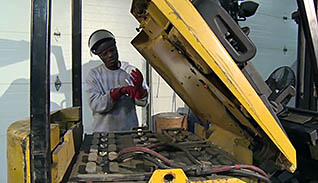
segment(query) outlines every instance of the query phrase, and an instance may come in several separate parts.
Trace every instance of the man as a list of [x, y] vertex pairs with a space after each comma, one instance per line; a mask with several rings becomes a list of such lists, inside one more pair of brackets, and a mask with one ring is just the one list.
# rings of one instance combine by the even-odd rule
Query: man
[[103, 63], [95, 68], [91, 69], [86, 78], [88, 99], [89, 106], [93, 112], [94, 121], [92, 126], [94, 132], [101, 132], [116, 131], [129, 130], [133, 127], [138, 126], [138, 122], [135, 105], [142, 106], [146, 106], [148, 94], [147, 88], [148, 88], [143, 80], [143, 76], [139, 70], [125, 62], [118, 61], [119, 56], [114, 35], [110, 31], [104, 30], [96, 30], [90, 37], [88, 43], [91, 52], [99, 57]]

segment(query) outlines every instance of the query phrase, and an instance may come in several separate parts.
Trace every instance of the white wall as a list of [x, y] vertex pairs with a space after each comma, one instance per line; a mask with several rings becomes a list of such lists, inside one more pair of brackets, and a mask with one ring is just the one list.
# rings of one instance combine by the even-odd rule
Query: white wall
[[1, 0], [0, 13], [0, 122], [1, 126], [0, 131], [0, 182], [7, 182], [6, 159], [6, 128], [14, 121], [25, 118], [29, 112], [29, 53], [30, 7], [29, 1], [20, 1], [16, 0], [8, 1]]
[[176, 112], [176, 110], [180, 107], [184, 107], [184, 103], [181, 98], [177, 95], [160, 75], [153, 69], [152, 70], [152, 86], [153, 90], [152, 95], [152, 105], [151, 103], [152, 114], [157, 114], [161, 112]]
[[[259, 3], [259, 7], [255, 15], [249, 18], [244, 22], [240, 22], [241, 26], [249, 25], [251, 32], [249, 36], [256, 46], [257, 47], [257, 51], [256, 55], [252, 61], [262, 76], [266, 79], [270, 74], [273, 71], [280, 66], [290, 66], [296, 61], [297, 57], [297, 25], [294, 20], [291, 19], [291, 15], [296, 9], [296, 0], [252, 0]], [[288, 49], [284, 52], [284, 48]]]

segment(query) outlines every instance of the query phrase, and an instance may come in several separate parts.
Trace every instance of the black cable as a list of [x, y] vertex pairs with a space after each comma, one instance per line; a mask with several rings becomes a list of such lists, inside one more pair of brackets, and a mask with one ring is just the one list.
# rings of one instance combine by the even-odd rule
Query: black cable
[[270, 179], [261, 175], [255, 173], [250, 171], [238, 170], [232, 170], [228, 172], [231, 173], [229, 174], [240, 176], [248, 177], [252, 177], [267, 183], [271, 183]]
[[172, 142], [160, 144], [156, 144], [158, 145], [154, 147], [170, 146], [173, 147], [182, 151], [186, 154], [190, 161], [191, 161], [195, 164], [201, 165], [201, 162], [194, 157], [189, 151], [176, 143], [173, 142], [177, 141], [169, 135], [165, 130], [164, 133], [164, 134], [170, 138]]
[[[188, 166], [174, 162], [171, 159], [169, 165], [163, 164], [168, 162], [162, 162], [156, 159], [156, 157], [153, 157], [147, 154], [142, 153], [138, 152], [130, 152], [128, 153], [123, 154], [117, 158], [118, 161], [123, 161], [126, 159], [132, 158], [136, 158], [143, 159], [155, 164], [158, 168], [163, 169], [180, 168], [187, 174], [189, 174], [195, 176], [199, 176], [209, 174], [211, 174], [211, 172], [209, 173], [205, 171], [201, 171], [204, 169], [206, 170], [211, 168], [205, 167], [203, 165], [189, 166]], [[247, 177], [252, 177], [259, 180], [269, 183], [271, 182], [267, 177], [254, 173], [254, 172], [241, 169], [242, 170], [233, 170], [235, 169], [228, 170], [224, 169], [226, 170], [216, 173], [223, 174], [228, 174]], [[203, 169], [200, 171], [198, 170]]]
[[168, 143], [167, 145], [174, 147], [178, 149], [179, 149], [184, 152], [191, 161], [195, 164], [201, 165], [201, 162], [194, 157], [188, 150], [179, 145], [175, 143]]
[[184, 172], [192, 171], [197, 169], [199, 167], [197, 166], [185, 166], [184, 164], [180, 164], [171, 160], [169, 164], [167, 165], [163, 163], [168, 163], [166, 162], [162, 162], [156, 159], [156, 157], [153, 157], [147, 154], [142, 153], [138, 152], [130, 152], [120, 155], [117, 159], [117, 161], [123, 161], [130, 158], [137, 158], [141, 157], [153, 163], [159, 167], [159, 168], [164, 169], [179, 168], [183, 169]]
[[147, 155], [143, 155], [142, 158], [149, 161], [149, 162], [153, 163], [159, 167], [161, 169], [170, 169], [173, 167], [168, 166], [163, 163], [162, 163], [156, 159], [151, 157]]

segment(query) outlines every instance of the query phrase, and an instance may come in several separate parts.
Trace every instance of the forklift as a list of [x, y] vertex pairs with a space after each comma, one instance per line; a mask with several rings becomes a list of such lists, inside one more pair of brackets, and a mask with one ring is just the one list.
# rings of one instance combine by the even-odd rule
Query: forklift
[[[256, 47], [248, 37], [249, 27], [239, 27], [238, 21], [244, 20], [255, 13], [259, 4], [250, 1], [240, 2], [232, 0], [132, 0], [131, 13], [139, 22], [138, 35], [130, 42], [147, 61], [167, 82], [192, 110], [199, 122], [194, 124], [194, 134], [181, 128], [165, 129], [159, 134], [148, 128], [137, 127], [129, 131], [84, 134], [82, 123], [81, 22], [81, 0], [72, 0], [72, 81], [73, 107], [50, 112], [50, 15], [51, 1], [32, 0], [31, 54], [31, 77], [30, 118], [12, 123], [7, 132], [8, 182], [208, 182], [313, 182], [318, 180], [318, 176], [314, 170], [318, 170], [317, 123], [318, 46], [317, 3], [311, 0], [297, 0], [298, 9], [292, 16], [298, 26], [297, 74], [288, 67], [277, 68], [265, 82], [250, 61], [256, 55]], [[296, 107], [287, 107], [292, 96], [296, 96]]]

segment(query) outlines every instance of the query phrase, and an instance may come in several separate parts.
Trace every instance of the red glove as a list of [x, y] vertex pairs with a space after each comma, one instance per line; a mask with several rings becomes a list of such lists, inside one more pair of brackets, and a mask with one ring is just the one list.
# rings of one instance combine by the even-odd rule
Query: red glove
[[142, 87], [143, 79], [142, 73], [136, 68], [135, 70], [132, 70], [130, 79], [131, 79], [133, 83], [136, 88], [140, 88]]
[[142, 85], [143, 81], [143, 77], [141, 72], [136, 68], [135, 70], [132, 70], [131, 76], [130, 78], [132, 81], [134, 85], [135, 91], [136, 89], [136, 93], [135, 95], [136, 99], [141, 99], [146, 96], [147, 92], [146, 89], [144, 89]]
[[136, 94], [135, 88], [131, 86], [124, 86], [126, 87], [114, 88], [110, 91], [110, 95], [112, 99], [116, 101], [120, 99], [120, 97], [126, 94], [131, 98], [135, 98]]

